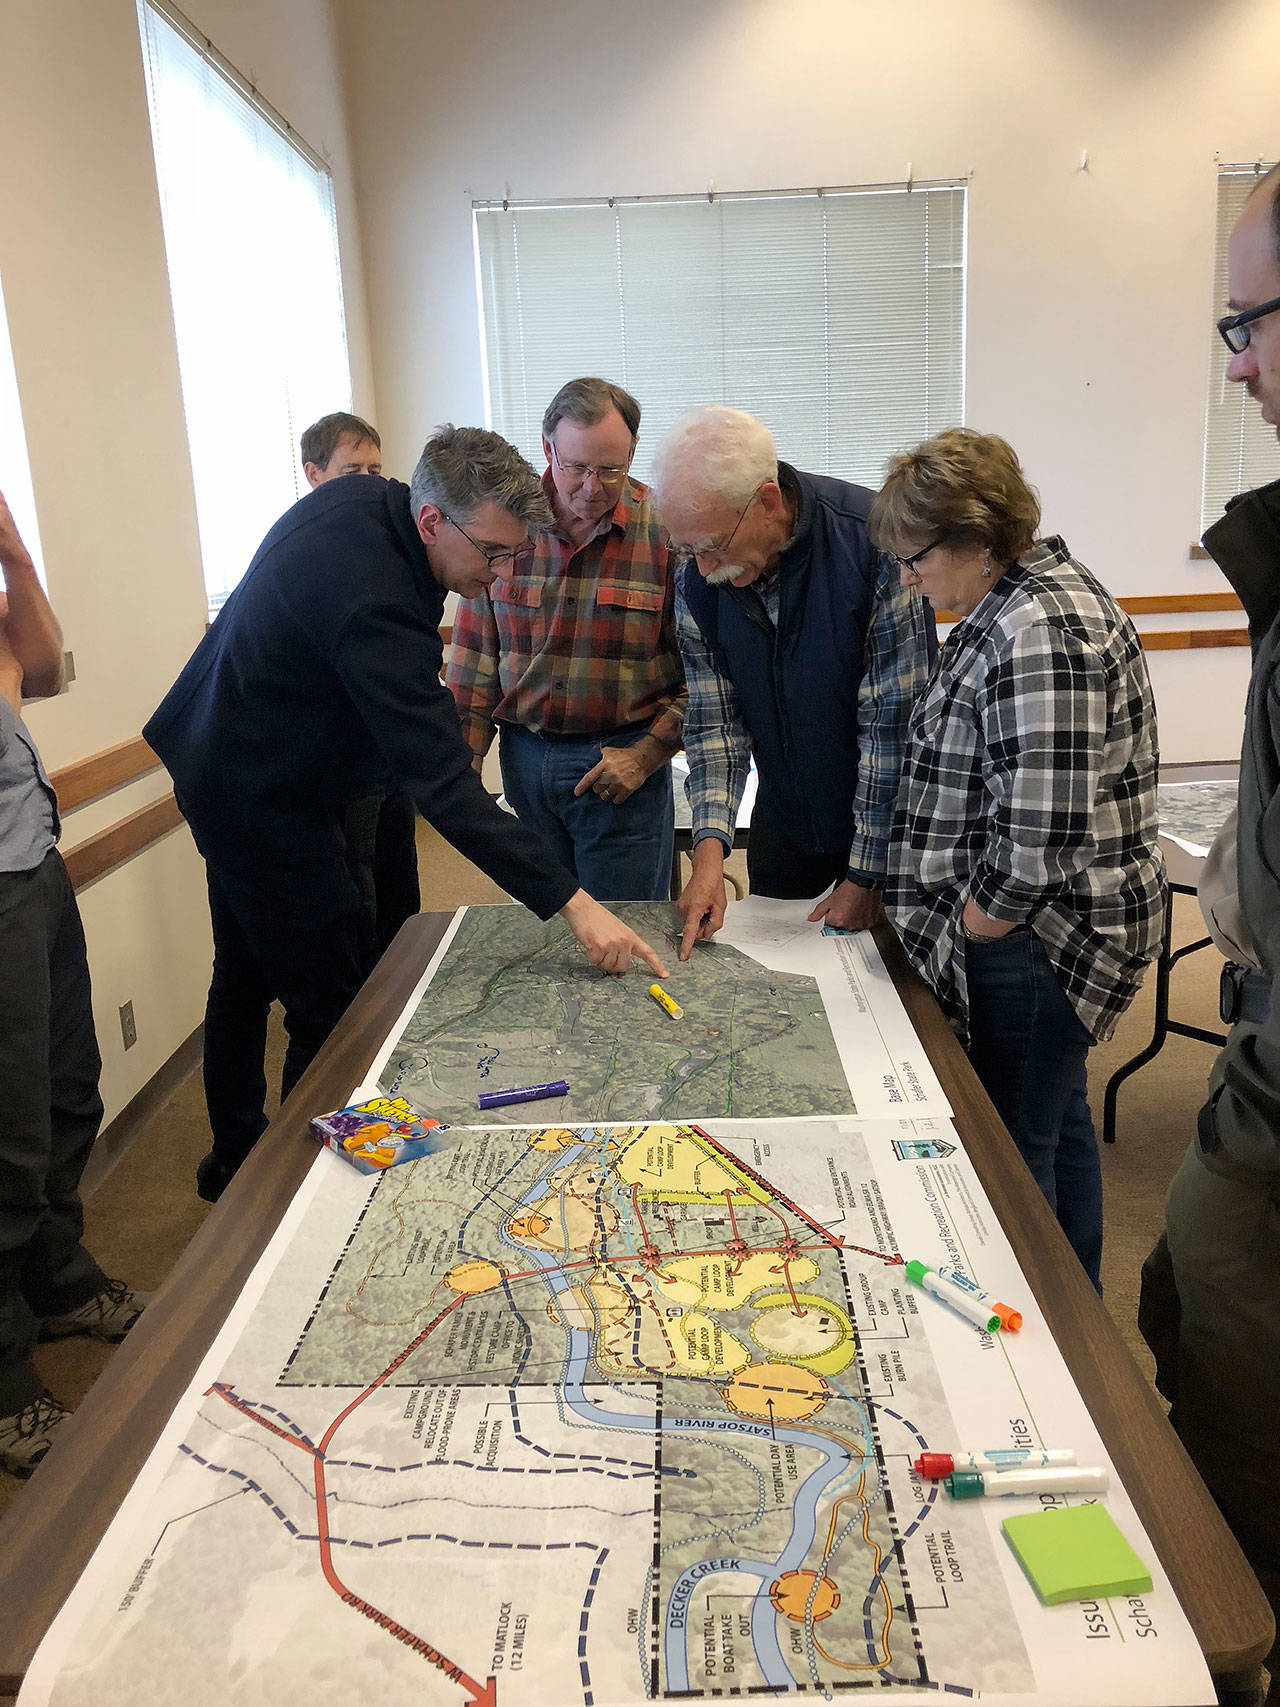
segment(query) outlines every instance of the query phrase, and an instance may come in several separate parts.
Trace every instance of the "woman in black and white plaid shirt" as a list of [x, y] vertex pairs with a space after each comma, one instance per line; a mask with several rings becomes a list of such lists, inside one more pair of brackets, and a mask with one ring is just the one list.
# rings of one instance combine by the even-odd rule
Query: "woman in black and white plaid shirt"
[[913, 713], [893, 828], [886, 905], [913, 963], [934, 990], [987, 1090], [1095, 1285], [1099, 1284], [1103, 1200], [1097, 1146], [1085, 1092], [1089, 1045], [1109, 1036], [1159, 949], [1165, 880], [1157, 844], [1155, 712], [1141, 645], [1127, 615], [1057, 537], [1038, 540], [1039, 505], [1010, 447], [997, 437], [955, 428], [896, 458], [869, 517], [872, 540], [896, 559], [901, 579], [958, 619]]

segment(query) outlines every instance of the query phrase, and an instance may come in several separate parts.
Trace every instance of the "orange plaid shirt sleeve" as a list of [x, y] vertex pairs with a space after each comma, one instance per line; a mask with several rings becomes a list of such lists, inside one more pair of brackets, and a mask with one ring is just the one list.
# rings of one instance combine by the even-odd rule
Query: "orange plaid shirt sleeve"
[[469, 745], [480, 756], [491, 746], [497, 723], [508, 722], [551, 734], [591, 737], [647, 723], [649, 733], [673, 752], [679, 749], [687, 696], [675, 630], [673, 565], [663, 530], [645, 485], [631, 479], [600, 532], [578, 549], [556, 534], [535, 536], [535, 559], [527, 572], [496, 580], [485, 595], [458, 604], [446, 675]]

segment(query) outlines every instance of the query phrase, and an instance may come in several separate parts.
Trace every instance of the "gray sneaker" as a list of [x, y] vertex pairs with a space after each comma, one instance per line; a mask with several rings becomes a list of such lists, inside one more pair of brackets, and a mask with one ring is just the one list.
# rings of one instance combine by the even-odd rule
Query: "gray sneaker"
[[15, 1414], [0, 1417], [0, 1468], [21, 1479], [28, 1479], [52, 1446], [55, 1428], [71, 1413], [46, 1391]]
[[101, 1290], [86, 1302], [72, 1311], [42, 1318], [39, 1327], [39, 1340], [44, 1341], [80, 1334], [86, 1334], [113, 1344], [123, 1340], [141, 1314], [151, 1295], [133, 1292], [123, 1280], [109, 1280]]

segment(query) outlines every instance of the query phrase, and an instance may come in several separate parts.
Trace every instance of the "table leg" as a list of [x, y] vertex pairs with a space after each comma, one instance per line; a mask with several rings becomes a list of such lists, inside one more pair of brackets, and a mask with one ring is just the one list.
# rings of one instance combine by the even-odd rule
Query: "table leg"
[[1173, 903], [1173, 894], [1171, 890], [1167, 899], [1160, 952], [1156, 962], [1155, 1014], [1152, 1038], [1145, 1048], [1113, 1073], [1106, 1086], [1103, 1117], [1103, 1138], [1105, 1143], [1114, 1144], [1116, 1137], [1116, 1109], [1119, 1086], [1129, 1077], [1157, 1055], [1163, 1046], [1169, 1030], [1168, 1011]]

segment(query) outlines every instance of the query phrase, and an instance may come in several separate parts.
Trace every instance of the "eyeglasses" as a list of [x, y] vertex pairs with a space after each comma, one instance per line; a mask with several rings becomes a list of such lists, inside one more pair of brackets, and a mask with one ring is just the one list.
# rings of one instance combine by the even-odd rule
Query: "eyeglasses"
[[728, 552], [748, 512], [760, 494], [762, 484], [755, 489], [740, 513], [731, 531], [722, 543], [697, 548], [691, 546], [675, 547], [677, 553], [687, 553], [698, 558], [723, 558]]
[[521, 567], [531, 562], [534, 556], [534, 547], [528, 540], [518, 547], [493, 549], [479, 542], [464, 529], [452, 516], [441, 510], [441, 517], [456, 529], [474, 548], [484, 559], [488, 567], [495, 567], [509, 559], [514, 567]]
[[1217, 330], [1232, 353], [1240, 353], [1249, 346], [1251, 335], [1250, 329], [1251, 323], [1280, 309], [1280, 296], [1250, 309], [1219, 319], [1216, 324]]
[[630, 463], [618, 465], [593, 465], [575, 461], [565, 461], [561, 457], [553, 440], [551, 446], [554, 459], [562, 472], [574, 480], [584, 481], [593, 474], [603, 487], [620, 485], [626, 478]]
[[943, 543], [946, 536], [941, 535], [919, 551], [909, 556], [904, 556], [892, 552], [888, 554], [900, 571], [915, 572], [917, 564], [925, 557]]

